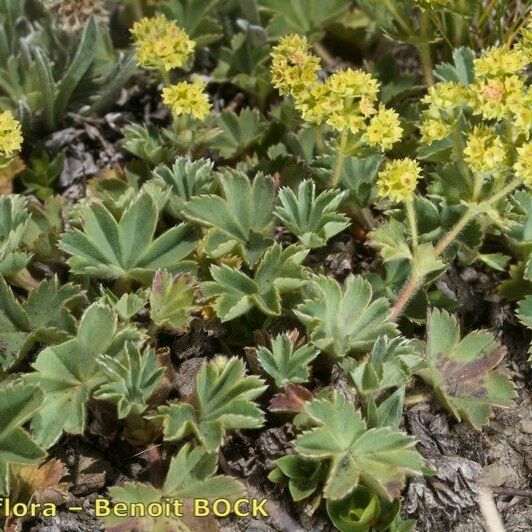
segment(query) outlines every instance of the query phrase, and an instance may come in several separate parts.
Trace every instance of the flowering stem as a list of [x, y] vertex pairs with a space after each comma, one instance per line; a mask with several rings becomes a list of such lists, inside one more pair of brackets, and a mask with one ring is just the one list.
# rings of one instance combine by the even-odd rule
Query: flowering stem
[[319, 155], [323, 155], [325, 148], [323, 132], [321, 126], [318, 125], [315, 130], [316, 132], [316, 148]]
[[414, 207], [414, 203], [412, 199], [405, 200], [405, 205], [409, 222], [412, 238], [412, 244], [413, 252], [415, 253], [417, 249], [418, 245], [418, 233], [416, 215]]
[[399, 12], [395, 3], [391, 0], [383, 0], [386, 7], [392, 16], [402, 28], [404, 32], [409, 35], [413, 32], [410, 27], [403, 18]]
[[468, 209], [463, 216], [438, 244], [435, 249], [436, 256], [440, 256], [458, 236], [471, 220], [475, 217], [476, 213], [472, 210]]
[[[414, 270], [409, 279], [399, 295], [392, 309], [390, 317], [390, 321], [396, 321], [401, 314], [408, 303], [417, 292], [424, 282], [425, 276], [418, 275]], [[473, 209], [469, 208], [463, 216], [438, 244], [435, 249], [435, 256], [438, 257], [442, 255], [449, 246], [458, 236], [467, 225], [482, 209]], [[516, 178], [506, 186], [490, 198], [479, 204], [479, 207], [492, 205], [505, 197], [516, 188], [522, 184], [522, 179]]]
[[429, 87], [433, 86], [435, 82], [434, 78], [429, 37], [429, 33], [430, 11], [427, 9], [422, 12], [420, 23], [420, 36], [421, 42], [417, 47], [419, 52], [426, 84]]
[[336, 163], [333, 176], [330, 184], [332, 189], [338, 185], [346, 156], [345, 150], [347, 146], [348, 137], [348, 133], [343, 132], [341, 137], [336, 160]]
[[131, 3], [133, 13], [134, 17], [136, 20], [140, 20], [143, 16], [143, 10], [141, 0], [132, 0]]
[[171, 83], [171, 81], [169, 72], [163, 69], [160, 71], [165, 85], [170, 85]]

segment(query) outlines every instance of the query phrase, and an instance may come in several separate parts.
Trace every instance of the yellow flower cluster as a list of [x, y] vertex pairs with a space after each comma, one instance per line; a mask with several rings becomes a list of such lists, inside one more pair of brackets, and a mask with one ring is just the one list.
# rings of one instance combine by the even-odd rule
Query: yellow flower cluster
[[474, 60], [474, 70], [476, 79], [490, 77], [488, 78], [502, 77], [516, 73], [526, 67], [528, 62], [526, 55], [522, 51], [517, 48], [510, 49], [506, 46], [500, 47], [492, 47], [484, 51], [482, 55]]
[[195, 48], [195, 44], [184, 31], [175, 22], [168, 20], [164, 15], [160, 14], [152, 18], [146, 17], [136, 22], [131, 30], [137, 55], [137, 63], [144, 68], [164, 71], [166, 72], [182, 66]]
[[[282, 95], [289, 94], [294, 98], [296, 108], [300, 113], [304, 121], [316, 125], [326, 124], [343, 134], [351, 133], [355, 134], [365, 131], [369, 127], [367, 138], [374, 147], [378, 145], [387, 150], [401, 137], [402, 131], [397, 115], [392, 111], [382, 109], [377, 117], [368, 125], [369, 118], [377, 113], [376, 106], [380, 83], [371, 75], [359, 69], [350, 68], [336, 72], [324, 81], [318, 80], [318, 73], [321, 67], [320, 60], [312, 54], [306, 38], [298, 35], [288, 35], [280, 40], [278, 45], [273, 48], [271, 73], [273, 83]], [[384, 123], [390, 119], [389, 125]]]
[[450, 128], [449, 121], [452, 119], [454, 110], [465, 105], [469, 102], [471, 96], [467, 87], [461, 84], [453, 82], [439, 83], [429, 88], [428, 94], [422, 99], [422, 103], [428, 106], [422, 113], [422, 120], [419, 127], [422, 138], [422, 142], [429, 144], [435, 141], [444, 139], [450, 132]]
[[290, 94], [296, 94], [301, 90], [313, 84], [317, 81], [317, 75], [320, 68], [320, 63], [319, 58], [311, 54], [309, 45], [307, 39], [303, 36], [293, 34], [283, 37], [273, 49], [271, 54], [272, 60], [271, 70], [273, 86], [278, 89], [281, 95]]
[[489, 78], [476, 82], [473, 90], [475, 98], [474, 103], [474, 108], [475, 114], [481, 114], [483, 118], [489, 120], [493, 119], [502, 120], [509, 117], [520, 108], [523, 98], [526, 98], [527, 92], [523, 79], [516, 75], [512, 75], [504, 78]]
[[0, 114], [0, 158], [10, 158], [21, 149], [23, 140], [20, 123], [15, 119], [11, 112], [6, 111], [1, 113]]
[[524, 145], [517, 149], [518, 154], [518, 158], [513, 168], [517, 177], [522, 180], [527, 187], [532, 188], [532, 143], [529, 142], [524, 144]]
[[429, 144], [438, 140], [442, 140], [448, 136], [451, 132], [452, 127], [441, 119], [425, 118], [421, 123], [419, 127], [421, 136], [421, 141], [426, 144]]
[[377, 182], [379, 196], [389, 199], [394, 202], [411, 200], [418, 182], [421, 177], [421, 169], [417, 161], [407, 158], [404, 159], [389, 161], [383, 169], [379, 172]]
[[428, 106], [427, 113], [434, 118], [439, 117], [442, 111], [449, 111], [468, 102], [470, 95], [467, 87], [459, 83], [451, 82], [442, 82], [430, 87], [427, 95], [422, 98], [422, 103]]
[[507, 152], [500, 136], [496, 135], [491, 129], [481, 126], [477, 126], [469, 133], [464, 153], [464, 158], [472, 170], [479, 173], [489, 173], [499, 170], [505, 166], [507, 158]]
[[526, 53], [518, 47], [511, 49], [506, 46], [490, 48], [474, 61], [474, 67], [476, 80], [472, 88], [472, 106], [475, 114], [480, 115], [487, 120], [515, 120], [516, 132], [529, 138], [532, 123], [530, 107], [532, 100], [532, 91], [527, 85], [525, 77], [519, 73], [528, 65], [529, 61]]
[[403, 132], [400, 122], [399, 116], [394, 110], [381, 107], [376, 115], [371, 118], [364, 137], [367, 144], [371, 146], [380, 146], [382, 150], [387, 150], [391, 149], [393, 145], [401, 139]]
[[209, 114], [211, 107], [208, 96], [205, 92], [206, 83], [199, 78], [195, 78], [192, 82], [182, 82], [162, 88], [163, 103], [172, 111], [173, 116], [187, 115], [202, 120]]

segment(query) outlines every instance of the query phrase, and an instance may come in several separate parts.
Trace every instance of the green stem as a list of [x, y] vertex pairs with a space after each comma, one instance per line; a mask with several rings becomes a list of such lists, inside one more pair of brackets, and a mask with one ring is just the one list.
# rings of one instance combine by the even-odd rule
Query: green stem
[[131, 0], [132, 11], [135, 19], [140, 20], [144, 15], [141, 0]]
[[433, 72], [433, 67], [431, 54], [429, 30], [430, 18], [430, 10], [424, 10], [421, 15], [420, 26], [420, 38], [422, 42], [417, 46], [421, 61], [425, 81], [428, 87], [433, 86], [435, 82]]
[[476, 212], [470, 209], [468, 209], [463, 216], [455, 225], [444, 237], [438, 244], [435, 249], [435, 255], [440, 256], [458, 236], [467, 225], [475, 216]]
[[412, 199], [408, 199], [410, 200], [405, 200], [405, 205], [409, 222], [412, 238], [412, 242], [413, 254], [415, 254], [418, 247], [418, 233], [416, 215], [414, 207], [414, 203]]
[[163, 69], [161, 70], [160, 70], [164, 84], [167, 85], [171, 85], [171, 81], [170, 74], [169, 72]]
[[[396, 321], [412, 298], [417, 292], [424, 282], [425, 276], [419, 276], [414, 270], [409, 279], [399, 295], [392, 309], [390, 317], [390, 321]], [[442, 255], [449, 246], [459, 235], [471, 220], [472, 221], [481, 209], [468, 209], [463, 216], [438, 244], [435, 249], [435, 256], [438, 257]], [[479, 204], [479, 206], [489, 206], [499, 201], [505, 197], [516, 188], [522, 184], [521, 180], [516, 178], [490, 198]]]
[[475, 174], [474, 187], [472, 198], [472, 202], [477, 202], [481, 192], [483, 183], [483, 179], [480, 173]]
[[340, 144], [338, 150], [334, 172], [330, 185], [331, 185], [331, 188], [336, 188], [340, 180], [341, 174], [345, 160], [346, 156], [345, 150], [347, 146], [348, 137], [348, 133], [342, 133], [340, 140]]
[[384, 3], [388, 11], [401, 27], [406, 34], [411, 35], [412, 33], [412, 29], [406, 22], [403, 18], [394, 2], [391, 0], [384, 0]]
[[316, 148], [319, 155], [323, 155], [325, 151], [324, 135], [323, 134], [322, 127], [318, 125], [315, 130], [316, 132]]
[[505, 197], [516, 188], [522, 184], [522, 179], [517, 178], [512, 181], [505, 187], [495, 194], [485, 202], [488, 206], [493, 204], [497, 202]]

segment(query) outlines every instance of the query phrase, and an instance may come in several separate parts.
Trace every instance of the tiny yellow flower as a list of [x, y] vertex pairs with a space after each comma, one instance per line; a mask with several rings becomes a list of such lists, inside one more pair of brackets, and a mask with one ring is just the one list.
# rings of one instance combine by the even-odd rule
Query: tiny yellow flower
[[442, 140], [446, 137], [451, 133], [451, 128], [448, 124], [443, 121], [439, 119], [429, 118], [425, 118], [421, 123], [419, 127], [421, 135], [421, 142], [426, 144], [430, 144], [435, 141]]
[[391, 149], [393, 145], [401, 139], [403, 132], [398, 114], [394, 110], [381, 107], [376, 115], [372, 117], [366, 130], [365, 137], [365, 141], [371, 146], [380, 146], [382, 150], [387, 150]]
[[0, 114], [0, 158], [10, 158], [21, 150], [23, 140], [20, 122], [18, 122], [14, 117], [10, 111], [6, 111], [1, 113]]
[[477, 126], [469, 133], [464, 153], [464, 158], [473, 171], [481, 173], [490, 173], [499, 170], [505, 166], [507, 158], [507, 153], [500, 136], [496, 135], [491, 129], [481, 126]]
[[302, 119], [306, 122], [318, 125], [323, 124], [327, 118], [333, 111], [329, 97], [329, 91], [325, 84], [320, 82], [316, 82], [302, 89], [295, 95], [295, 107], [301, 114]]
[[524, 184], [528, 187], [532, 188], [532, 143], [530, 141], [517, 149], [518, 154], [518, 158], [513, 168], [517, 177], [522, 180]]
[[476, 83], [473, 87], [473, 103], [474, 113], [482, 115], [482, 117], [488, 120], [494, 119], [501, 120], [510, 117], [514, 109], [518, 107], [525, 96], [525, 84], [523, 79], [516, 75], [512, 75], [504, 78], [487, 78]]
[[505, 45], [498, 47], [492, 47], [487, 50], [478, 58], [474, 60], [474, 70], [476, 78], [495, 77], [502, 77], [513, 74], [518, 72], [527, 66], [528, 60], [526, 54], [518, 48], [511, 49]]
[[273, 49], [271, 54], [272, 60], [271, 70], [272, 82], [281, 95], [290, 94], [295, 94], [313, 84], [317, 81], [317, 74], [321, 67], [319, 58], [311, 54], [309, 44], [304, 36], [293, 34], [281, 38], [279, 42]]
[[407, 158], [404, 159], [394, 160], [387, 163], [384, 169], [379, 172], [377, 183], [379, 196], [383, 198], [387, 198], [394, 202], [399, 202], [412, 199], [415, 190], [418, 182], [421, 177], [421, 169], [417, 161]]
[[183, 30], [173, 21], [168, 20], [162, 13], [152, 18], [145, 17], [135, 23], [130, 31], [134, 38], [138, 64], [146, 69], [163, 70], [167, 72], [171, 70], [182, 66], [194, 50], [195, 44]]
[[429, 111], [436, 117], [440, 111], [449, 111], [456, 107], [467, 104], [469, 102], [470, 96], [468, 88], [463, 84], [452, 82], [446, 82], [442, 83], [439, 83], [429, 88], [429, 92], [422, 100], [423, 103], [429, 106]]
[[359, 99], [366, 98], [371, 101], [376, 101], [379, 90], [379, 82], [370, 74], [358, 69], [349, 68], [344, 70], [336, 72], [327, 79], [326, 83], [331, 92], [338, 95], [343, 98]]
[[172, 112], [174, 116], [189, 115], [202, 120], [209, 114], [211, 107], [208, 96], [204, 91], [207, 83], [196, 77], [193, 82], [181, 82], [177, 84], [164, 87], [162, 91], [163, 102]]

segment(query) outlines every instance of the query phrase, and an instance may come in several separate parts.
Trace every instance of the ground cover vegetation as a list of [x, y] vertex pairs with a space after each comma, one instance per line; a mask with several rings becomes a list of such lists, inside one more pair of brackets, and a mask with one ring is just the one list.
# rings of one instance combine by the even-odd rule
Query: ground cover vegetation
[[[532, 36], [529, 2], [506, 0], [151, 0], [0, 0], [0, 495], [16, 502], [89, 503], [98, 495], [120, 502], [158, 502], [170, 497], [185, 501], [184, 516], [103, 518], [63, 513], [53, 518], [4, 516], [5, 529], [165, 530], [339, 530], [343, 532], [483, 529], [476, 496], [486, 488], [513, 531], [529, 529], [527, 474], [531, 427], [527, 390], [532, 322], [532, 96], [529, 82]], [[267, 519], [195, 517], [192, 499], [267, 497]]]

